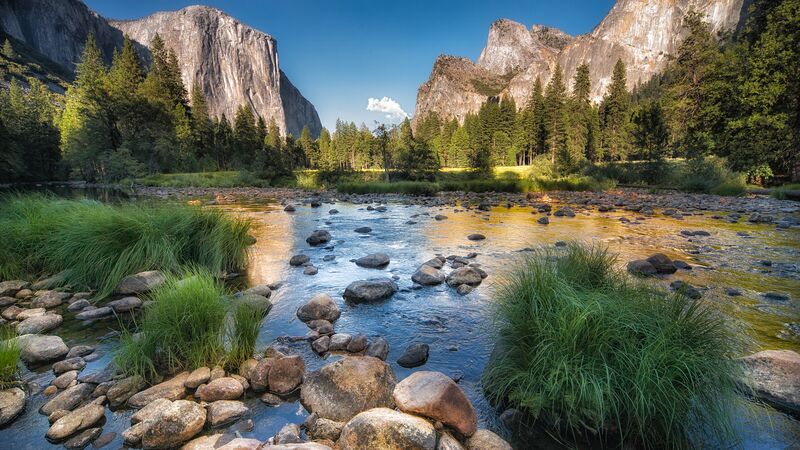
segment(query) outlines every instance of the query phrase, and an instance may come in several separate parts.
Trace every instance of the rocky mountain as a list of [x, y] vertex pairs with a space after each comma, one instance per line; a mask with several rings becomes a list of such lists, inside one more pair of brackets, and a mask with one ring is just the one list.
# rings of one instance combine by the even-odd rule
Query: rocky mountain
[[488, 96], [511, 95], [519, 106], [528, 101], [534, 81], [539, 77], [544, 84], [548, 82], [557, 64], [563, 68], [567, 80], [571, 81], [578, 67], [585, 62], [589, 65], [593, 100], [599, 102], [609, 85], [614, 65], [619, 58], [626, 63], [629, 89], [646, 81], [665, 68], [670, 55], [675, 53], [684, 35], [683, 20], [688, 12], [694, 10], [703, 14], [716, 33], [731, 30], [743, 23], [749, 0], [618, 0], [604, 19], [589, 33], [574, 38], [556, 29], [537, 25], [528, 29], [523, 25], [507, 19], [496, 20], [490, 27], [487, 43], [476, 63], [466, 58], [443, 56], [438, 57], [429, 78], [418, 90], [415, 118], [435, 111], [442, 117], [462, 119], [470, 112], [476, 112]]
[[202, 6], [191, 6], [178, 11], [160, 12], [141, 19], [123, 21], [107, 20], [90, 10], [80, 0], [0, 0], [0, 24], [5, 32], [63, 66], [73, 69], [89, 33], [93, 34], [109, 61], [114, 48], [119, 46], [125, 34], [138, 44], [147, 58], [146, 47], [157, 32], [177, 55], [184, 83], [188, 90], [197, 82], [208, 100], [210, 113], [217, 116], [224, 115], [232, 120], [239, 105], [246, 104], [265, 120], [274, 119], [283, 132], [298, 136], [304, 126], [308, 124], [313, 136], [318, 135], [322, 127], [316, 109], [299, 91], [280, 68], [276, 40], [269, 35], [243, 24], [220, 10]]

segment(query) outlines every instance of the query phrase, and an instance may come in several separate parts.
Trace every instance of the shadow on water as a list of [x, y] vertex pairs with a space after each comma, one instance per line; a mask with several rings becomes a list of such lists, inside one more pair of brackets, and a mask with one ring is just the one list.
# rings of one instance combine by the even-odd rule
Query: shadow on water
[[[800, 275], [796, 270], [767, 270], [757, 262], [766, 260], [796, 264], [800, 255], [800, 229], [778, 230], [769, 225], [732, 224], [705, 216], [687, 216], [681, 221], [659, 216], [638, 221], [631, 213], [595, 213], [569, 218], [552, 218], [549, 226], [538, 224], [528, 208], [495, 208], [490, 213], [389, 203], [387, 212], [368, 211], [364, 205], [337, 203], [315, 208], [299, 205], [295, 213], [285, 213], [280, 205], [267, 203], [238, 203], [213, 206], [254, 220], [256, 242], [251, 251], [249, 269], [236, 284], [282, 283], [273, 298], [275, 305], [263, 325], [257, 342], [260, 349], [277, 342], [301, 353], [310, 371], [339, 358], [336, 354], [324, 359], [313, 353], [306, 341], [292, 338], [304, 336], [309, 329], [295, 317], [295, 309], [318, 292], [330, 293], [343, 312], [335, 327], [338, 332], [386, 338], [391, 348], [387, 360], [401, 380], [416, 370], [440, 371], [456, 378], [477, 409], [480, 425], [502, 433], [508, 432], [498, 420], [498, 412], [487, 403], [482, 394], [480, 378], [492, 347], [492, 294], [504, 271], [514, 267], [529, 248], [553, 245], [555, 241], [575, 239], [603, 243], [619, 255], [619, 264], [660, 251], [689, 263], [695, 268], [655, 282], [665, 285], [678, 278], [703, 289], [705, 299], [718, 305], [760, 348], [800, 348], [793, 334], [787, 332], [787, 324], [797, 321], [800, 304]], [[736, 419], [741, 441], [725, 444], [704, 442], [703, 447], [756, 449], [795, 448], [800, 442], [800, 423], [770, 409], [742, 408]], [[436, 254], [461, 255], [478, 252], [476, 260], [490, 274], [483, 284], [467, 296], [460, 296], [445, 285], [417, 289], [410, 280], [415, 268]], [[254, 397], [246, 399], [254, 429], [240, 435], [266, 440], [287, 423], [300, 423], [307, 414], [299, 402], [285, 403], [273, 409]], [[14, 449], [50, 448], [43, 437], [48, 427], [47, 418], [36, 411], [47, 399], [38, 392], [29, 403], [23, 416], [0, 432], [0, 442], [14, 441]], [[69, 346], [85, 343], [98, 344], [99, 359], [90, 362], [84, 373], [103, 369], [109, 361], [117, 338], [98, 341], [99, 337], [119, 327], [112, 323], [97, 323], [89, 327], [68, 319], [59, 331]], [[401, 290], [389, 300], [377, 304], [350, 306], [341, 299], [344, 288], [352, 281], [376, 277], [395, 277]], [[418, 369], [404, 369], [395, 362], [408, 345], [419, 342], [430, 345], [429, 361]], [[108, 412], [103, 432], [118, 433], [110, 448], [122, 445], [120, 434], [129, 426], [130, 411]], [[351, 260], [375, 252], [388, 253], [392, 262], [383, 270], [360, 268]], [[516, 442], [517, 448], [564, 448], [541, 432]], [[326, 229], [333, 235], [332, 248], [310, 247], [304, 240], [315, 229]], [[290, 256], [304, 252], [320, 272], [314, 276], [304, 275], [302, 269], [288, 266]], [[47, 386], [54, 376], [47, 366], [24, 374], [40, 386]], [[705, 229], [712, 233], [708, 238], [688, 238], [679, 234], [681, 229]], [[762, 296], [767, 291], [785, 292], [792, 300], [772, 303]], [[488, 239], [474, 243], [465, 237], [471, 233], [483, 233]], [[728, 297], [725, 292], [729, 286], [742, 290], [742, 297]], [[365, 225], [373, 232], [361, 235], [353, 230]], [[450, 216], [446, 221], [435, 221], [436, 213]], [[117, 201], [113, 194], [100, 199]], [[632, 223], [618, 220], [625, 215]], [[736, 235], [745, 230], [750, 237]]]

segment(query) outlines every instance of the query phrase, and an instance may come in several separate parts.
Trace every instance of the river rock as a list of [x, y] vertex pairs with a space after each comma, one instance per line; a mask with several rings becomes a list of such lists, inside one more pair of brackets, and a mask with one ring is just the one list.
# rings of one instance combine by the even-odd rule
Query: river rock
[[121, 280], [116, 288], [115, 293], [123, 295], [135, 295], [149, 292], [162, 285], [167, 280], [161, 271], [146, 271], [127, 276]]
[[430, 286], [435, 285], [439, 285], [445, 281], [445, 276], [433, 266], [426, 264], [422, 264], [415, 272], [412, 276], [412, 281], [422, 285]]
[[144, 385], [144, 381], [138, 376], [134, 375], [122, 379], [114, 383], [109, 389], [106, 394], [110, 404], [112, 407], [116, 407], [126, 402], [132, 396], [138, 392]]
[[321, 417], [340, 422], [345, 422], [358, 413], [376, 407], [394, 407], [392, 393], [396, 384], [396, 378], [391, 368], [379, 359], [367, 356], [350, 356], [329, 364], [316, 371], [307, 373], [301, 388], [301, 402], [305, 408]]
[[376, 302], [391, 297], [398, 289], [396, 283], [390, 279], [374, 279], [370, 280], [361, 280], [350, 283], [345, 290], [344, 297], [347, 301], [355, 304]]
[[81, 357], [74, 357], [54, 363], [52, 368], [54, 373], [57, 375], [70, 371], [81, 371], [86, 365], [86, 361]]
[[272, 439], [272, 443], [279, 444], [302, 443], [303, 441], [301, 437], [300, 438], [301, 431], [298, 425], [294, 424], [285, 424]]
[[128, 312], [138, 309], [142, 306], [143, 302], [137, 297], [129, 296], [120, 299], [109, 302], [106, 306], [111, 308], [115, 312], [119, 313]]
[[628, 262], [627, 267], [628, 272], [634, 275], [641, 276], [650, 276], [654, 275], [659, 272], [649, 261], [645, 260], [635, 260]]
[[312, 246], [316, 246], [325, 243], [329, 242], [331, 240], [331, 236], [329, 232], [325, 230], [315, 230], [306, 240], [307, 243]]
[[29, 282], [22, 280], [12, 280], [0, 282], [0, 297], [11, 296], [11, 297], [15, 296], [18, 291], [28, 288], [30, 286]]
[[653, 265], [657, 272], [661, 274], [672, 274], [677, 271], [677, 267], [673, 263], [671, 259], [665, 255], [661, 253], [657, 253], [647, 258], [648, 262]]
[[331, 322], [336, 321], [340, 316], [340, 310], [329, 294], [321, 293], [316, 295], [306, 303], [298, 308], [296, 315], [301, 321], [306, 322], [322, 319]]
[[436, 432], [432, 424], [424, 419], [386, 408], [375, 408], [358, 414], [349, 421], [343, 428], [338, 444], [341, 450], [373, 449], [392, 450], [434, 450], [436, 445]]
[[474, 287], [479, 285], [483, 279], [480, 272], [471, 267], [461, 267], [454, 270], [447, 275], [446, 280], [447, 284], [452, 287], [457, 287], [465, 284]]
[[323, 418], [318, 418], [315, 414], [311, 414], [304, 423], [310, 437], [317, 440], [329, 440], [333, 442], [337, 441], [345, 424], [342, 422], [338, 422]]
[[460, 387], [448, 376], [440, 372], [419, 371], [412, 374], [397, 384], [393, 393], [393, 397], [398, 408], [404, 412], [424, 416], [443, 423], [453, 428], [465, 436], [471, 436], [477, 429], [477, 418], [474, 408]]
[[[184, 384], [190, 374], [187, 372], [182, 372], [171, 379], [146, 389], [131, 396], [127, 401], [128, 405], [134, 408], [141, 408], [154, 400], [160, 398], [165, 398], [169, 400], [177, 400], [184, 397], [187, 392]], [[236, 382], [239, 386], [241, 388], [240, 384]]]
[[285, 212], [294, 212], [296, 211], [296, 207], [295, 206], [291, 204], [287, 204], [284, 209]]
[[17, 302], [18, 298], [17, 300], [15, 297], [6, 296], [4, 297], [0, 297], [0, 307], [4, 307], [9, 306]]
[[467, 450], [513, 450], [511, 446], [504, 440], [501, 437], [490, 431], [485, 429], [480, 429], [471, 437], [466, 442], [466, 446]]
[[465, 450], [462, 444], [450, 433], [445, 431], [441, 433], [437, 446], [436, 450]]
[[102, 432], [102, 428], [98, 427], [86, 429], [64, 442], [64, 447], [68, 449], [83, 449], [98, 438]]
[[371, 232], [372, 230], [371, 228], [367, 226], [363, 226], [363, 227], [356, 228], [354, 231], [357, 233], [363, 234], [367, 234]]
[[344, 333], [337, 333], [330, 336], [329, 351], [342, 351], [346, 350], [347, 346], [352, 339], [351, 335]]
[[48, 416], [57, 410], [65, 410], [70, 411], [80, 404], [91, 395], [95, 388], [95, 385], [88, 383], [79, 383], [61, 392], [44, 404], [40, 409], [40, 413]]
[[543, 216], [538, 219], [537, 218], [537, 223], [544, 225], [548, 225], [549, 223], [549, 219], [547, 216]]
[[427, 362], [429, 351], [429, 345], [422, 343], [417, 343], [409, 346], [400, 358], [398, 358], [397, 362], [401, 367], [410, 368], [421, 366]]
[[353, 337], [347, 345], [346, 350], [351, 353], [358, 353], [365, 350], [367, 348], [368, 340], [366, 336], [362, 334], [358, 334]]
[[291, 266], [295, 266], [295, 267], [304, 265], [310, 261], [310, 257], [308, 255], [302, 254], [298, 254], [291, 257], [289, 263]]
[[58, 441], [66, 438], [74, 433], [92, 426], [105, 416], [105, 408], [101, 405], [91, 403], [69, 413], [55, 422], [46, 433], [47, 438], [54, 441]]
[[66, 299], [71, 297], [71, 294], [63, 292], [48, 290], [49, 291], [44, 291], [34, 298], [30, 305], [34, 308], [41, 308], [50, 309], [61, 305]]
[[231, 400], [220, 400], [210, 403], [207, 407], [207, 419], [210, 426], [214, 427], [224, 425], [235, 421], [247, 414], [250, 410], [241, 401]]
[[210, 378], [211, 373], [211, 369], [207, 367], [201, 367], [191, 372], [184, 383], [185, 387], [189, 389], [195, 389], [201, 385], [208, 382]]
[[22, 360], [29, 364], [39, 364], [56, 360], [63, 358], [67, 354], [69, 350], [62, 340], [59, 336], [43, 335], [34, 335], [29, 334], [19, 336], [15, 338], [19, 344], [21, 352], [20, 356]]
[[212, 380], [208, 383], [197, 388], [195, 395], [203, 401], [208, 402], [213, 402], [219, 400], [234, 400], [240, 398], [244, 392], [242, 384], [237, 380], [231, 377], [223, 377]]
[[383, 253], [373, 253], [375, 254], [370, 254], [357, 259], [355, 262], [357, 266], [368, 268], [381, 268], [387, 266], [390, 262], [389, 256]]
[[77, 379], [78, 371], [76, 370], [71, 370], [61, 374], [53, 380], [51, 384], [57, 388], [62, 390], [67, 388]]
[[385, 360], [388, 355], [389, 349], [388, 343], [383, 337], [379, 337], [370, 342], [365, 351], [365, 355], [377, 358], [381, 360]]
[[82, 310], [91, 306], [92, 306], [90, 302], [88, 300], [84, 299], [80, 299], [70, 304], [66, 309], [70, 312], [78, 312]]
[[677, 292], [686, 297], [692, 299], [700, 299], [702, 296], [701, 292], [695, 287], [681, 280], [676, 280], [670, 283], [670, 287], [673, 291]]
[[423, 264], [423, 265], [427, 265], [432, 267], [436, 269], [441, 269], [443, 268], [445, 263], [446, 263], [446, 259], [442, 256], [439, 256], [432, 258], [424, 263]]
[[79, 320], [93, 320], [105, 318], [109, 317], [113, 315], [114, 311], [111, 307], [106, 306], [100, 307], [93, 307], [91, 306], [84, 309], [80, 312], [75, 315], [75, 318]]
[[478, 233], [474, 233], [467, 236], [467, 239], [473, 241], [478, 241], [485, 240], [486, 238], [486, 236], [482, 234]]
[[777, 408], [800, 417], [800, 354], [791, 350], [764, 350], [741, 359], [751, 380], [751, 385], [756, 396]]
[[309, 265], [305, 266], [303, 271], [304, 275], [308, 275], [311, 276], [315, 275], [319, 272], [318, 268], [312, 265]]
[[41, 334], [56, 328], [62, 324], [63, 320], [62, 316], [54, 313], [48, 313], [41, 315], [28, 318], [17, 324], [16, 329], [17, 333], [21, 335], [28, 334]]
[[0, 317], [6, 320], [11, 321], [17, 320], [18, 315], [26, 310], [16, 305], [12, 305], [2, 310], [1, 314], [0, 312]]
[[183, 400], [177, 400], [164, 409], [162, 413], [143, 434], [141, 440], [143, 448], [147, 449], [164, 448], [174, 447], [189, 440], [201, 431], [206, 421], [206, 411], [199, 403]]
[[273, 356], [260, 360], [250, 372], [250, 379], [251, 386], [254, 391], [259, 392], [266, 390], [269, 385], [268, 376], [275, 359]]
[[293, 355], [275, 358], [268, 375], [268, 383], [270, 391], [281, 395], [287, 394], [295, 390], [302, 383], [305, 367], [302, 357], [298, 355]]
[[136, 424], [141, 422], [150, 421], [157, 418], [166, 408], [172, 404], [172, 401], [162, 398], [155, 400], [133, 414], [130, 419], [132, 424]]
[[330, 336], [321, 336], [313, 341], [311, 345], [314, 351], [319, 354], [323, 354], [329, 350], [330, 340]]
[[[28, 309], [23, 309], [14, 316], [17, 321], [23, 321], [30, 318], [35, 317], [41, 316], [47, 313], [46, 308], [32, 308]], [[9, 309], [16, 307], [14, 306], [8, 308]]]
[[26, 401], [26, 395], [24, 391], [17, 387], [11, 388], [0, 391], [0, 426], [3, 426], [13, 421], [20, 413], [24, 409]]
[[281, 444], [263, 444], [259, 450], [332, 450], [332, 447], [320, 443], [314, 442], [305, 442], [301, 443]]

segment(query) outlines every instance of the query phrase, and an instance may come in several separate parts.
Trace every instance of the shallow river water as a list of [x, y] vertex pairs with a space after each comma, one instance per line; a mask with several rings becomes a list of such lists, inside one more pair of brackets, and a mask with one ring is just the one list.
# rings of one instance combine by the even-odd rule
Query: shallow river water
[[[414, 370], [437, 370], [457, 378], [478, 411], [480, 424], [502, 433], [497, 412], [486, 403], [481, 392], [480, 377], [492, 349], [492, 292], [505, 270], [511, 269], [533, 248], [571, 240], [602, 243], [619, 255], [619, 265], [660, 252], [689, 263], [694, 270], [680, 270], [675, 275], [652, 281], [666, 285], [679, 278], [703, 290], [703, 298], [717, 305], [753, 343], [754, 349], [786, 348], [800, 351], [800, 229], [777, 230], [774, 225], [733, 223], [711, 217], [714, 213], [686, 216], [681, 221], [658, 214], [639, 221], [634, 212], [580, 213], [574, 218], [551, 217], [550, 225], [540, 225], [529, 207], [495, 208], [489, 212], [388, 203], [386, 212], [368, 211], [365, 204], [337, 203], [315, 208], [299, 204], [295, 213], [285, 213], [281, 204], [264, 202], [241, 203], [213, 206], [253, 219], [256, 244], [252, 247], [249, 269], [238, 282], [244, 284], [280, 283], [282, 287], [273, 294], [274, 307], [262, 326], [258, 345], [259, 349], [279, 341], [304, 356], [307, 370], [313, 370], [338, 357], [322, 358], [312, 352], [307, 341], [291, 338], [304, 336], [309, 329], [295, 317], [296, 308], [317, 293], [326, 292], [336, 300], [343, 313], [335, 324], [336, 332], [385, 337], [391, 346], [387, 361], [401, 380]], [[800, 444], [800, 422], [766, 408], [747, 406], [743, 401], [738, 419], [740, 442], [705, 444], [706, 448], [798, 448]], [[483, 284], [464, 297], [445, 285], [415, 289], [410, 275], [422, 263], [436, 255], [465, 255], [471, 252], [479, 253], [475, 260], [490, 274]], [[43, 438], [48, 426], [47, 418], [36, 411], [47, 400], [39, 393], [29, 400], [26, 410], [10, 427], [0, 430], [0, 448], [34, 449], [54, 447]], [[290, 402], [271, 409], [254, 397], [248, 400], [254, 427], [241, 435], [266, 440], [287, 423], [301, 423], [307, 414], [299, 402]], [[100, 340], [101, 336], [120, 327], [115, 323], [97, 323], [88, 328], [68, 319], [57, 332], [70, 346], [81, 343], [98, 344], [101, 358], [89, 363], [84, 374], [105, 368], [117, 338]], [[341, 297], [345, 287], [352, 281], [376, 277], [395, 277], [401, 290], [390, 299], [379, 304], [348, 306]], [[418, 369], [403, 369], [394, 362], [409, 344], [420, 342], [430, 344], [429, 362]], [[121, 448], [120, 433], [129, 426], [131, 411], [108, 412], [103, 432], [117, 432], [117, 436], [107, 448]], [[358, 268], [351, 260], [377, 251], [390, 255], [391, 263], [383, 270]], [[303, 269], [288, 266], [290, 256], [305, 252], [320, 272], [314, 276], [303, 275]], [[314, 229], [326, 229], [332, 234], [331, 248], [311, 247], [304, 240]], [[45, 388], [54, 377], [47, 366], [24, 375]], [[684, 237], [680, 230], [707, 230], [709, 237]], [[767, 292], [787, 293], [789, 300], [768, 300], [762, 295]], [[486, 240], [474, 242], [465, 237], [473, 232], [486, 235]], [[734, 298], [726, 294], [728, 288], [738, 288], [743, 294]], [[353, 230], [365, 225], [373, 232], [361, 235]], [[434, 221], [436, 213], [448, 216], [448, 220]], [[557, 448], [553, 443], [540, 442], [538, 446]], [[535, 446], [531, 444], [517, 443], [521, 449]], [[331, 261], [322, 261], [327, 254], [336, 257]], [[622, 215], [633, 222], [624, 224]]]

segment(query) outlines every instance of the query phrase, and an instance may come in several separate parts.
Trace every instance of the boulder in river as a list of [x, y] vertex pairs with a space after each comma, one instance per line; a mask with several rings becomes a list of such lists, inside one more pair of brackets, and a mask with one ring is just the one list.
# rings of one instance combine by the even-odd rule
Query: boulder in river
[[95, 403], [91, 403], [67, 414], [53, 423], [45, 435], [49, 440], [56, 441], [64, 439], [77, 432], [90, 427], [99, 421], [104, 417], [105, 411], [104, 406]]
[[388, 355], [389, 349], [388, 342], [382, 337], [378, 337], [370, 342], [367, 347], [365, 353], [366, 356], [371, 356], [383, 360], [385, 360]]
[[454, 270], [447, 275], [446, 280], [447, 284], [452, 287], [457, 287], [465, 284], [474, 287], [479, 285], [483, 278], [480, 272], [474, 268], [466, 266], [467, 267], [461, 267]]
[[800, 417], [800, 354], [790, 350], [764, 350], [749, 356], [742, 358], [755, 395], [766, 402], [777, 408]]
[[375, 254], [370, 254], [357, 259], [355, 262], [357, 266], [368, 268], [381, 268], [387, 266], [390, 262], [390, 257], [383, 253], [373, 253]]
[[320, 293], [311, 298], [307, 303], [299, 307], [296, 314], [299, 319], [304, 322], [308, 322], [321, 319], [333, 322], [339, 318], [341, 313], [337, 305], [329, 295], [324, 293]]
[[387, 408], [374, 408], [356, 415], [343, 427], [338, 444], [341, 450], [379, 449], [386, 450], [404, 450], [408, 449], [421, 450], [434, 450], [436, 446], [436, 431], [432, 424], [424, 419]]
[[422, 264], [415, 272], [412, 276], [412, 281], [425, 286], [439, 285], [445, 281], [445, 275], [433, 266], [426, 264]]
[[207, 384], [199, 386], [194, 394], [203, 401], [208, 402], [212, 402], [220, 400], [235, 400], [242, 396], [244, 391], [243, 386], [239, 381], [231, 377], [223, 377], [212, 380]]
[[18, 387], [11, 388], [0, 391], [0, 426], [4, 426], [14, 420], [20, 413], [24, 409], [26, 401], [26, 395], [24, 391]]
[[669, 257], [661, 253], [657, 253], [647, 258], [647, 261], [655, 267], [656, 271], [661, 274], [672, 274], [676, 272], [677, 268]]
[[40, 334], [54, 329], [61, 325], [63, 321], [63, 319], [61, 315], [53, 313], [48, 313], [41, 315], [28, 318], [17, 324], [16, 329], [17, 333], [21, 335], [30, 334]]
[[235, 400], [218, 400], [207, 405], [207, 418], [210, 426], [215, 427], [227, 424], [235, 421], [247, 414], [249, 410], [243, 402]]
[[503, 439], [501, 437], [490, 431], [485, 429], [480, 429], [466, 441], [466, 446], [467, 450], [513, 450], [510, 444]]
[[325, 230], [314, 230], [311, 234], [306, 240], [307, 243], [312, 246], [316, 246], [325, 243], [329, 242], [331, 240], [331, 236], [329, 232]]
[[114, 312], [120, 313], [125, 312], [129, 312], [140, 308], [143, 304], [142, 300], [137, 297], [132, 296], [128, 296], [120, 299], [109, 302], [106, 306], [110, 307]]
[[168, 448], [175, 447], [189, 440], [201, 431], [206, 421], [206, 411], [199, 403], [183, 400], [178, 400], [173, 402], [167, 407], [162, 412], [144, 432], [141, 441], [144, 449]]
[[486, 238], [486, 236], [482, 234], [478, 233], [474, 233], [467, 236], [467, 239], [473, 241], [478, 241], [485, 240]]
[[363, 234], [367, 234], [371, 232], [372, 230], [370, 227], [366, 226], [361, 226], [363, 227], [356, 228], [354, 231], [357, 233]]
[[377, 407], [394, 408], [394, 401], [392, 395], [397, 381], [391, 368], [381, 360], [370, 356], [348, 356], [307, 374], [302, 384], [300, 401], [305, 408], [321, 417], [340, 422], [345, 422], [360, 412]]
[[268, 378], [269, 391], [282, 395], [288, 394], [295, 390], [302, 383], [305, 370], [305, 365], [301, 356], [297, 355], [276, 357], [269, 371]]
[[137, 393], [130, 397], [127, 402], [129, 406], [136, 408], [140, 408], [146, 405], [152, 401], [159, 398], [165, 398], [169, 400], [176, 400], [182, 398], [186, 395], [186, 389], [184, 384], [190, 374], [187, 372], [183, 372], [168, 380]]
[[28, 288], [31, 284], [29, 282], [22, 280], [12, 280], [0, 282], [0, 297], [12, 296], [11, 297], [16, 295], [18, 291]]
[[401, 366], [407, 368], [414, 368], [423, 365], [427, 362], [429, 354], [429, 348], [428, 344], [421, 343], [417, 343], [409, 346], [396, 362]]
[[116, 381], [109, 389], [106, 394], [107, 397], [111, 406], [114, 407], [121, 405], [127, 401], [132, 396], [138, 392], [144, 385], [144, 381], [138, 375], [134, 375]]
[[115, 292], [122, 295], [135, 295], [149, 292], [163, 284], [167, 280], [161, 271], [146, 271], [124, 277], [117, 286]]
[[369, 280], [362, 280], [353, 282], [345, 288], [344, 297], [347, 301], [355, 304], [376, 302], [391, 297], [398, 289], [396, 283], [390, 279], [373, 279]]
[[440, 372], [419, 371], [412, 374], [397, 384], [393, 393], [393, 397], [398, 408], [404, 412], [423, 416], [438, 421], [455, 429], [464, 436], [470, 436], [477, 431], [477, 418], [475, 410], [461, 388], [448, 376]]
[[91, 395], [95, 388], [94, 384], [86, 383], [79, 383], [61, 392], [40, 407], [40, 413], [48, 416], [58, 410], [63, 410], [70, 411], [87, 399]]
[[36, 308], [41, 308], [50, 309], [59, 306], [67, 299], [71, 297], [71, 294], [63, 292], [48, 290], [41, 293], [34, 298], [31, 303], [31, 307]]
[[628, 272], [634, 275], [639, 276], [650, 276], [654, 275], [659, 272], [656, 269], [649, 261], [643, 259], [641, 260], [635, 260], [628, 262], [627, 267]]
[[20, 346], [21, 353], [20, 356], [22, 360], [29, 364], [40, 364], [60, 359], [70, 351], [59, 336], [26, 334], [15, 338]]
[[301, 266], [309, 262], [311, 258], [307, 255], [303, 254], [296, 254], [298, 255], [293, 255], [290, 259], [289, 264], [296, 267]]

